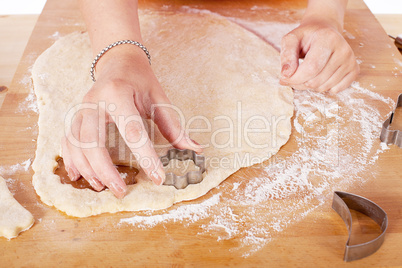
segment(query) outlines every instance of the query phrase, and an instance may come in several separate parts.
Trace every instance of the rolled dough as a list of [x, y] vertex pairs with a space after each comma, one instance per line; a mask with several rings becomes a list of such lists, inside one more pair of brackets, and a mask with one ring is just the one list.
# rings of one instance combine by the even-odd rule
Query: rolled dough
[[[201, 183], [179, 190], [171, 186], [155, 186], [141, 171], [137, 177], [137, 183], [128, 187], [128, 193], [125, 198], [119, 200], [108, 190], [97, 192], [86, 189], [76, 189], [69, 185], [62, 184], [58, 176], [52, 173], [57, 166], [56, 160], [61, 154], [60, 141], [64, 134], [66, 113], [82, 101], [83, 96], [92, 85], [89, 74], [89, 68], [92, 58], [88, 34], [73, 33], [58, 40], [37, 59], [33, 68], [32, 75], [40, 111], [39, 122], [39, 132], [36, 156], [33, 166], [34, 171], [33, 182], [36, 191], [44, 203], [57, 208], [72, 216], [83, 217], [108, 212], [131, 211], [166, 208], [177, 202], [194, 199], [205, 194], [239, 169], [264, 161], [277, 152], [281, 146], [287, 142], [291, 131], [290, 119], [293, 114], [293, 96], [291, 88], [279, 86], [279, 53], [269, 45], [248, 31], [222, 17], [210, 14], [183, 14], [141, 13], [140, 20], [144, 41], [152, 56], [152, 67], [166, 93], [172, 102], [184, 115], [183, 125], [189, 129], [199, 128], [201, 131], [190, 131], [190, 137], [204, 145], [208, 145], [203, 151], [207, 159], [206, 174]], [[158, 145], [167, 143], [157, 130], [152, 136], [158, 155], [164, 154], [169, 148], [158, 148]], [[152, 127], [153, 122], [147, 121], [148, 126]]]
[[5, 180], [0, 175], [0, 236], [10, 239], [17, 237], [19, 233], [27, 230], [33, 225], [34, 221], [32, 214], [16, 201], [11, 193], [7, 187]]

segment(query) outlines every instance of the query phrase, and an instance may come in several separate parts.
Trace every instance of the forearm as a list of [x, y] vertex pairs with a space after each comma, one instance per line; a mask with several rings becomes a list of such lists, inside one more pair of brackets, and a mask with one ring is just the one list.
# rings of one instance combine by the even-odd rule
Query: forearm
[[340, 33], [343, 29], [343, 23], [345, 11], [346, 10], [347, 0], [309, 0], [307, 8], [302, 20], [302, 22], [309, 22], [324, 21], [335, 27]]
[[[86, 24], [88, 33], [90, 37], [93, 54], [94, 56], [107, 46], [117, 41], [127, 39], [133, 40], [142, 43], [138, 15], [138, 0], [104, 0], [100, 1], [88, 0], [80, 0], [80, 9]], [[100, 70], [104, 62], [111, 58], [112, 54], [129, 52], [138, 53], [143, 53], [141, 50], [130, 45], [123, 45], [108, 51], [102, 58], [97, 65], [97, 69]]]

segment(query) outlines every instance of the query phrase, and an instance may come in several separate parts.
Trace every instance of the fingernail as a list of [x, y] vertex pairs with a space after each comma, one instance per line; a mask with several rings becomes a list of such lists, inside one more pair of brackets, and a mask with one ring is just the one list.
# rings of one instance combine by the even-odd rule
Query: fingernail
[[165, 179], [165, 172], [161, 169], [157, 170], [159, 171], [152, 171], [150, 175], [151, 176], [151, 180], [157, 185], [162, 185], [164, 183]]
[[185, 137], [187, 141], [195, 150], [196, 151], [202, 151], [202, 147], [199, 143], [194, 140], [190, 138], [188, 134], [185, 134]]
[[68, 176], [70, 179], [71, 181], [73, 177], [73, 176], [70, 168], [68, 168], [67, 171]]
[[283, 65], [281, 72], [282, 75], [286, 77], [289, 77], [289, 68], [290, 68], [289, 64], [284, 64], [286, 65]]
[[87, 179], [90, 184], [95, 190], [100, 191], [104, 188], [104, 185], [101, 183], [100, 182], [96, 177], [92, 177], [88, 179]]
[[199, 146], [200, 146], [200, 144], [194, 140], [192, 139], [190, 139], [192, 142]]
[[192, 139], [190, 139], [193, 144], [189, 143], [192, 145], [196, 152], [202, 152], [203, 150], [202, 146], [194, 140]]
[[110, 188], [112, 188], [112, 190], [116, 191], [114, 192], [123, 193], [123, 195], [126, 191], [120, 184], [113, 182], [110, 184]]
[[71, 182], [72, 181], [75, 181], [79, 179], [80, 178], [80, 174], [76, 170], [72, 168], [68, 168], [67, 172], [69, 177], [70, 177]]

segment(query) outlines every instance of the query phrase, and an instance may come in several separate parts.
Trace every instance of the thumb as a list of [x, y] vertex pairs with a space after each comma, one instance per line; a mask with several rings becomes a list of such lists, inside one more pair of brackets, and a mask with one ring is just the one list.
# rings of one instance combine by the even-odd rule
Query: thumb
[[281, 59], [281, 74], [282, 76], [281, 81], [286, 82], [286, 79], [291, 77], [294, 74], [298, 67], [299, 62], [300, 46], [301, 40], [294, 30], [283, 37], [281, 43], [281, 51], [280, 55]]

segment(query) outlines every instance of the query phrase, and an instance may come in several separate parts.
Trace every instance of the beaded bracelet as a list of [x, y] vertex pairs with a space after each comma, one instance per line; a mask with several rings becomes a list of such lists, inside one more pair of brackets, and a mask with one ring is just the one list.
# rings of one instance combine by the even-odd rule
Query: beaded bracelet
[[145, 46], [144, 46], [140, 43], [136, 41], [128, 40], [122, 40], [113, 43], [103, 49], [95, 58], [92, 63], [90, 71], [91, 77], [94, 83], [96, 80], [94, 75], [95, 69], [95, 67], [100, 58], [109, 50], [114, 47], [118, 45], [125, 44], [130, 44], [135, 45], [142, 49], [145, 53], [146, 54], [149, 61], [149, 64], [151, 64], [151, 58], [150, 54], [146, 48]]

